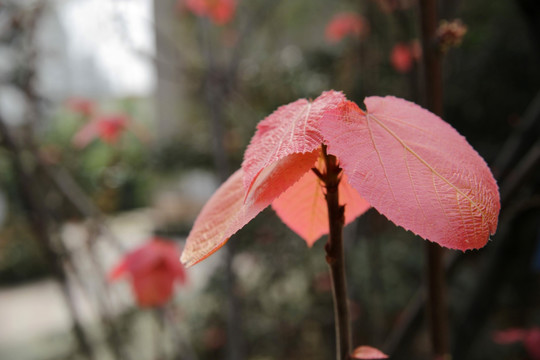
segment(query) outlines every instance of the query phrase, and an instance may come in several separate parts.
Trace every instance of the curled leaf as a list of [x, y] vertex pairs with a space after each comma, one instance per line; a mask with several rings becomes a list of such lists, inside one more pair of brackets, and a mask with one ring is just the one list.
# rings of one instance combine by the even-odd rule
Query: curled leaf
[[247, 190], [251, 187], [255, 179], [262, 170], [278, 160], [295, 153], [307, 153], [318, 149], [324, 140], [318, 128], [318, 121], [327, 109], [335, 107], [346, 99], [341, 92], [329, 91], [324, 93], [312, 102], [305, 99], [300, 99], [292, 103], [282, 106], [258, 124], [257, 131], [245, 152], [242, 167], [245, 173], [244, 183]]
[[187, 266], [193, 265], [209, 256], [224, 245], [228, 239], [274, 201], [284, 191], [299, 180], [312, 166], [318, 155], [317, 151], [305, 154], [291, 154], [262, 170], [248, 193], [243, 186], [244, 171], [240, 168], [219, 188], [205, 205], [198, 216], [188, 237], [180, 260]]

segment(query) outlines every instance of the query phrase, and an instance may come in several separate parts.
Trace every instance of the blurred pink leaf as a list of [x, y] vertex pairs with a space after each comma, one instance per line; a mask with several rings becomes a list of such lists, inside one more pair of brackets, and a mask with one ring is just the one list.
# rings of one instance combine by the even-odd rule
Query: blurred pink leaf
[[369, 360], [382, 359], [386, 359], [389, 357], [388, 356], [379, 350], [375, 348], [368, 346], [358, 346], [353, 352], [350, 358], [357, 359]]
[[369, 26], [366, 19], [362, 16], [358, 14], [350, 12], [345, 12], [334, 15], [327, 25], [325, 31], [325, 37], [328, 42], [333, 43], [339, 42], [344, 38], [348, 36], [356, 38], [360, 38], [366, 35], [369, 31]]
[[99, 138], [106, 143], [113, 144], [117, 142], [120, 136], [128, 126], [129, 120], [126, 115], [120, 114], [115, 115], [103, 115], [91, 120], [78, 131], [74, 136], [72, 140], [74, 146], [81, 148], [86, 147], [91, 142], [97, 138]]
[[393, 46], [390, 58], [390, 60], [393, 67], [397, 72], [403, 73], [407, 73], [412, 70], [414, 60], [413, 55], [413, 51], [410, 45], [405, 43], [399, 43]]
[[540, 360], [540, 327], [533, 327], [529, 329], [517, 328], [508, 328], [510, 329], [496, 331], [493, 335], [493, 341], [498, 344], [504, 345], [511, 344], [519, 342], [523, 343], [526, 350], [532, 360]]
[[184, 268], [179, 261], [180, 255], [179, 249], [174, 243], [157, 238], [152, 238], [149, 242], [126, 254], [121, 260], [110, 272], [108, 277], [110, 281], [114, 281], [126, 276], [130, 278], [135, 295], [139, 306], [143, 307], [160, 306], [167, 302], [172, 297], [174, 282], [184, 284], [187, 280]]
[[527, 330], [520, 328], [511, 328], [504, 330], [499, 330], [493, 334], [493, 341], [498, 344], [509, 344], [517, 342], [520, 342], [524, 340], [527, 334]]
[[186, 8], [194, 14], [201, 17], [208, 17], [213, 22], [218, 25], [224, 25], [230, 22], [234, 17], [236, 10], [236, 0], [179, 0]]
[[86, 117], [89, 117], [93, 115], [95, 111], [96, 105], [93, 101], [88, 99], [82, 98], [71, 98], [67, 100], [66, 106], [71, 110], [76, 113], [80, 114]]
[[328, 146], [328, 153], [337, 156], [351, 185], [377, 210], [398, 225], [424, 238], [449, 248], [465, 250], [479, 248], [485, 245], [489, 238], [496, 230], [500, 205], [498, 187], [486, 163], [458, 132], [437, 116], [413, 103], [393, 97], [369, 97], [364, 100], [368, 111], [364, 112], [353, 102], [344, 102], [340, 107], [326, 113], [321, 120], [320, 127]]

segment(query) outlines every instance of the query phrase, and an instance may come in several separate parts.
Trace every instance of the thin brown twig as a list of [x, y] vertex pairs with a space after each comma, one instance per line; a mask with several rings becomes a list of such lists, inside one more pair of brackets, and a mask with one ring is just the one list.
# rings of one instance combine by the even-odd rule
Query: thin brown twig
[[345, 207], [339, 204], [339, 193], [338, 189], [341, 177], [342, 170], [339, 166], [336, 157], [326, 153], [326, 146], [323, 144], [323, 154], [326, 166], [325, 173], [315, 172], [323, 181], [326, 192], [325, 196], [328, 210], [329, 228], [328, 242], [325, 246], [326, 256], [326, 260], [329, 267], [332, 283], [332, 290], [334, 303], [336, 342], [336, 360], [344, 360], [348, 359], [352, 349], [352, 342], [348, 302], [343, 241], [344, 213]]
[[[80, 321], [78, 312], [68, 285], [66, 275], [60, 259], [54, 248], [53, 242], [50, 235], [48, 222], [49, 214], [41, 202], [37, 199], [41, 198], [34, 187], [30, 176], [25, 169], [24, 165], [20, 157], [23, 152], [5, 125], [4, 120], [0, 117], [0, 129], [1, 143], [9, 152], [11, 156], [12, 165], [17, 181], [16, 181], [21, 198], [25, 207], [30, 225], [35, 237], [37, 244], [46, 257], [52, 270], [53, 275], [60, 284], [65, 301], [73, 322], [73, 330], [80, 349], [89, 359], [94, 359], [94, 355], [92, 347], [85, 333], [82, 325]], [[56, 242], [58, 246], [60, 242]]]

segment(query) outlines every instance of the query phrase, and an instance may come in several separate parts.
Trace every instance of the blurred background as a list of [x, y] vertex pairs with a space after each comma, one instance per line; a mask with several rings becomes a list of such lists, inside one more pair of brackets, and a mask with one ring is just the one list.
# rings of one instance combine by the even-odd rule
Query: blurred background
[[[334, 355], [333, 307], [322, 238], [311, 249], [268, 209], [233, 237], [227, 246], [200, 264], [186, 270], [176, 269], [155, 243], [156, 237], [180, 249], [201, 207], [221, 182], [237, 169], [257, 123], [279, 106], [301, 98], [314, 98], [327, 89], [339, 90], [362, 106], [364, 97], [392, 95], [423, 103], [418, 3], [414, 0], [0, 0], [0, 360], [93, 359], [226, 359], [237, 360], [331, 359]], [[534, 0], [468, 1], [440, 1], [440, 18], [453, 21], [464, 35], [460, 46], [449, 48], [444, 57], [444, 119], [453, 125], [487, 161], [498, 180], [503, 205], [497, 233], [484, 249], [463, 254], [448, 251], [447, 262], [452, 347], [455, 359], [540, 359], [540, 3]], [[347, 267], [354, 345], [369, 344], [390, 353], [392, 359], [428, 359], [429, 337], [423, 314], [424, 241], [371, 210], [346, 228]], [[156, 274], [141, 264], [167, 264], [168, 286], [154, 287], [143, 282]]]

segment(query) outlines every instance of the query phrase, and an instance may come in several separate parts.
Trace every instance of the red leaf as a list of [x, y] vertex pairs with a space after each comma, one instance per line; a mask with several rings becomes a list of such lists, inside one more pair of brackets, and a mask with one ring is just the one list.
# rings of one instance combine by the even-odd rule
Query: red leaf
[[125, 129], [128, 123], [127, 117], [123, 115], [112, 115], [110, 116], [103, 116], [97, 119], [97, 124], [98, 134], [101, 139], [105, 142], [110, 144], [115, 143], [118, 139], [120, 135]]
[[525, 347], [527, 351], [533, 360], [540, 360], [540, 328], [536, 327], [535, 327], [531, 329], [530, 329], [524, 342]]
[[528, 330], [520, 328], [510, 328], [505, 330], [499, 330], [493, 334], [493, 341], [498, 344], [504, 345], [507, 344], [511, 344], [517, 342], [522, 342], [526, 338]]
[[[327, 206], [323, 191], [321, 182], [318, 178], [312, 171], [308, 171], [300, 180], [288, 189], [277, 199], [271, 204], [273, 208], [284, 223], [306, 241], [308, 246], [312, 246], [317, 239], [328, 232], [329, 227]], [[345, 224], [349, 223], [368, 209], [369, 205], [349, 184], [346, 176], [344, 175], [339, 186], [339, 191], [340, 203], [345, 205]]]
[[413, 63], [413, 55], [412, 48], [408, 44], [402, 43], [397, 43], [393, 48], [390, 56], [391, 64], [395, 70], [401, 73], [408, 73], [412, 69]]
[[129, 121], [125, 115], [119, 114], [117, 115], [112, 115], [100, 116], [90, 121], [75, 134], [72, 141], [75, 146], [81, 148], [86, 146], [95, 139], [99, 137], [104, 143], [112, 144], [118, 141], [118, 139], [122, 133], [127, 128]]
[[84, 148], [98, 136], [98, 129], [97, 122], [91, 121], [86, 124], [73, 136], [72, 140], [72, 144], [76, 147], [80, 148]]
[[355, 13], [346, 12], [337, 14], [330, 20], [325, 29], [325, 37], [327, 41], [333, 43], [341, 41], [345, 37], [350, 35], [354, 37], [359, 38], [367, 34], [369, 27], [364, 17]]
[[519, 328], [511, 328], [504, 330], [499, 330], [493, 334], [493, 338], [494, 342], [503, 345], [510, 344], [518, 342], [522, 342], [529, 355], [532, 360], [540, 360], [540, 328], [536, 327], [533, 327], [529, 329]]
[[77, 113], [87, 117], [91, 116], [95, 112], [96, 104], [91, 100], [83, 98], [69, 98], [66, 104], [68, 108]]
[[368, 112], [364, 113], [353, 102], [344, 102], [340, 108], [329, 112], [321, 120], [320, 126], [328, 146], [328, 152], [338, 157], [351, 185], [376, 209], [395, 223], [425, 238], [447, 247], [462, 250], [483, 247], [496, 229], [500, 203], [497, 184], [485, 162], [457, 131], [432, 113], [410, 102], [393, 97], [370, 97], [365, 100]]
[[368, 346], [358, 346], [353, 352], [351, 356], [354, 359], [375, 360], [373, 359], [386, 359], [389, 357], [388, 356], [379, 350], [375, 348]]
[[296, 153], [306, 153], [311, 152], [319, 148], [323, 140], [317, 123], [326, 110], [336, 106], [346, 99], [341, 92], [329, 91], [324, 93], [312, 102], [305, 99], [301, 99], [281, 107], [258, 124], [256, 133], [252, 139], [244, 155], [242, 166], [245, 173], [244, 182], [246, 189], [250, 188], [260, 172], [271, 164], [289, 155]]
[[143, 307], [152, 306], [160, 306], [167, 302], [172, 296], [175, 282], [186, 283], [186, 275], [184, 269], [179, 261], [180, 254], [178, 249], [174, 243], [155, 238], [147, 243], [126, 254], [122, 260], [111, 270], [108, 277], [110, 281], [117, 280], [123, 276], [129, 275], [132, 282], [132, 285], [138, 304]]
[[222, 184], [205, 205], [198, 216], [188, 237], [183, 251], [181, 257], [181, 262], [188, 267], [206, 258], [223, 246], [231, 235], [232, 235], [252, 219], [244, 220], [244, 214], [243, 201], [245, 197], [245, 190], [243, 184], [243, 172], [240, 168], [229, 179]]
[[231, 21], [236, 11], [236, 0], [184, 0], [184, 6], [194, 14], [198, 16], [207, 17], [216, 24], [223, 25]]
[[225, 244], [230, 237], [250, 221], [259, 213], [272, 203], [279, 195], [296, 182], [310, 169], [318, 156], [318, 151], [305, 154], [292, 154], [272, 164], [261, 171], [247, 195], [243, 183], [244, 173], [242, 169], [237, 170], [214, 194], [201, 210], [186, 241], [185, 247], [180, 260], [187, 266], [191, 266], [211, 255]]

